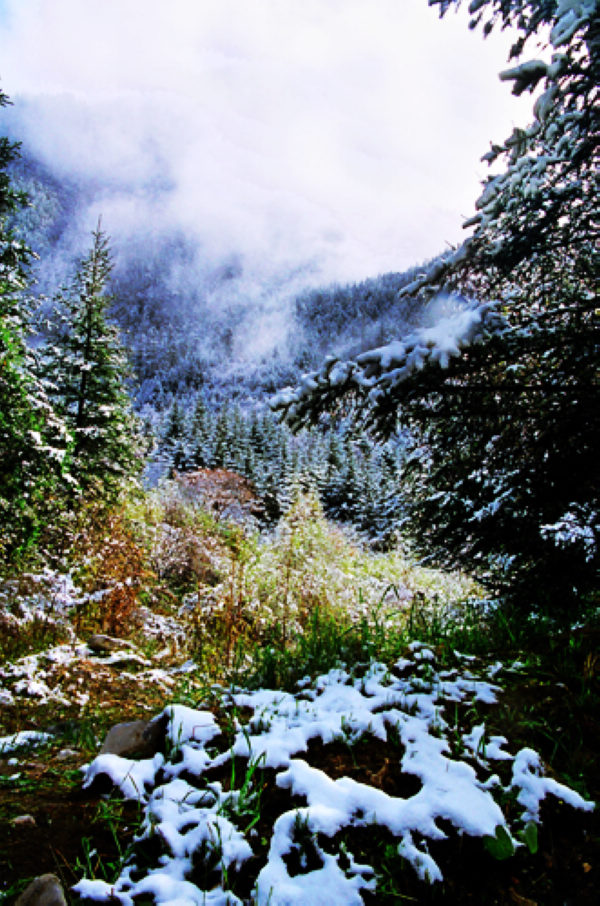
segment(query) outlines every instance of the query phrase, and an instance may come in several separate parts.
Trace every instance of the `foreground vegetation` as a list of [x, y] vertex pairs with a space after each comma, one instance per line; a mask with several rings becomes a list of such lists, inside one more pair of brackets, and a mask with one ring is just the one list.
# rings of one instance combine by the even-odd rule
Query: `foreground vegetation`
[[[117, 789], [106, 798], [82, 791], [80, 766], [94, 757], [109, 728], [118, 722], [156, 716], [170, 702], [210, 710], [231, 733], [244, 712], [230, 707], [227, 690], [268, 688], [294, 691], [333, 668], [345, 666], [357, 678], [376, 660], [392, 668], [416, 640], [434, 652], [437, 671], [454, 670], [458, 652], [473, 657], [468, 670], [484, 677], [492, 667], [493, 683], [502, 687], [495, 706], [478, 703], [441, 710], [457, 743], [485, 720], [486, 736], [505, 735], [511, 752], [527, 746], [539, 752], [548, 773], [589, 799], [598, 798], [597, 742], [600, 662], [597, 653], [600, 624], [591, 616], [578, 628], [512, 616], [483, 598], [481, 590], [467, 578], [417, 566], [406, 552], [375, 554], [324, 520], [317, 499], [301, 495], [275, 533], [262, 538], [247, 526], [214, 517], [175, 482], [114, 514], [100, 529], [92, 514], [73, 531], [73, 544], [53, 570], [25, 573], [3, 583], [0, 641], [3, 706], [1, 736], [25, 730], [50, 731], [40, 748], [0, 753], [2, 784], [0, 819], [7, 839], [2, 857], [3, 899], [7, 904], [42, 865], [27, 856], [33, 841], [44, 853], [44, 870], [55, 871], [68, 887], [84, 876], [113, 882], [136, 849], [131, 847], [143, 816], [139, 803], [124, 802]], [[562, 903], [570, 895], [579, 903], [592, 902], [600, 839], [596, 817], [567, 809], [555, 800], [543, 807], [537, 841], [504, 861], [501, 850], [453, 840], [440, 862], [445, 880], [430, 887], [407, 866], [385, 831], [363, 840], [354, 830], [347, 841], [352, 853], [376, 867], [377, 903], [412, 897], [420, 902], [461, 901]], [[368, 734], [355, 739], [350, 735], [329, 748], [310, 745], [310, 764], [334, 777], [346, 776], [396, 795], [411, 795], [399, 766], [403, 750]], [[280, 792], [263, 766], [236, 762], [236, 775], [249, 800], [243, 826], [253, 826], [265, 841], [283, 806]], [[108, 632], [137, 646], [113, 666], [87, 649], [67, 662], [52, 655], [63, 643], [70, 652], [96, 632]], [[41, 656], [31, 677], [45, 683], [49, 694], [32, 695], [13, 668], [36, 653]], [[474, 859], [485, 867], [465, 876], [464, 864]], [[73, 584], [57, 581], [69, 565]], [[36, 824], [13, 823], [26, 813]]]

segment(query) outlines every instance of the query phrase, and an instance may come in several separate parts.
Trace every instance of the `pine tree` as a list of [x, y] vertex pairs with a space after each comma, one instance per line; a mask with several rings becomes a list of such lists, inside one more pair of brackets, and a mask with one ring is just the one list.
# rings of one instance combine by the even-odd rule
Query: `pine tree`
[[70, 470], [79, 493], [92, 494], [107, 500], [114, 499], [126, 481], [135, 477], [141, 468], [141, 461], [137, 422], [126, 387], [129, 371], [126, 357], [120, 342], [117, 328], [109, 322], [107, 284], [112, 268], [109, 241], [99, 222], [93, 234], [92, 248], [80, 265], [70, 290], [59, 297], [60, 324], [56, 325], [55, 336], [45, 350], [45, 368], [52, 375], [54, 399], [73, 436], [70, 458]]
[[[36, 362], [28, 343], [30, 315], [24, 293], [26, 286], [26, 269], [30, 256], [29, 249], [7, 228], [7, 216], [25, 199], [12, 189], [5, 167], [18, 155], [18, 146], [0, 137], [0, 518], [2, 525], [0, 544], [0, 559], [9, 559], [33, 543], [48, 516], [64, 457], [67, 435], [64, 425], [53, 410], [37, 371]], [[0, 106], [5, 106], [10, 102], [0, 90]]]
[[227, 467], [230, 460], [230, 413], [227, 406], [223, 405], [220, 410], [216, 420], [213, 442], [213, 446], [211, 466], [218, 468], [222, 468]]
[[210, 464], [211, 458], [210, 446], [213, 428], [211, 418], [201, 393], [197, 398], [191, 420], [189, 434], [190, 462], [191, 468], [205, 468]]
[[228, 442], [228, 449], [225, 462], [227, 467], [238, 472], [243, 472], [244, 462], [246, 458], [247, 443], [248, 439], [246, 429], [245, 421], [238, 406], [235, 406], [230, 413], [228, 424], [229, 437]]
[[175, 472], [180, 472], [185, 470], [187, 466], [186, 445], [186, 430], [184, 413], [176, 398], [169, 412], [163, 435], [163, 447], [170, 463], [170, 473], [171, 478]]

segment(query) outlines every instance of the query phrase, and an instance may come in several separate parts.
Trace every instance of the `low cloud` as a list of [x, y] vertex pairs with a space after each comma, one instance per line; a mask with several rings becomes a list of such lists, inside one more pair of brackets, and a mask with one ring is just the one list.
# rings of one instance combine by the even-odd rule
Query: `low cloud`
[[[214, 307], [251, 303], [264, 321], [265, 339], [253, 344], [260, 350], [285, 327], [285, 302], [302, 285], [357, 279], [412, 265], [461, 240], [461, 221], [470, 214], [484, 168], [477, 161], [492, 139], [502, 139], [514, 121], [526, 120], [527, 102], [513, 98], [495, 76], [505, 61], [509, 35], [485, 41], [467, 31], [465, 16], [448, 16], [442, 23], [423, 0], [307, 0], [253, 0], [105, 0], [102, 4], [68, 0], [0, 0], [2, 85], [16, 104], [2, 118], [27, 151], [57, 174], [87, 187], [73, 222], [72, 243], [85, 242], [100, 210], [116, 250], [136, 236], [183, 233], [197, 250], [188, 272], [171, 275], [185, 289], [206, 280], [206, 273], [235, 260], [238, 274], [214, 299]], [[273, 298], [285, 300], [278, 311]]]

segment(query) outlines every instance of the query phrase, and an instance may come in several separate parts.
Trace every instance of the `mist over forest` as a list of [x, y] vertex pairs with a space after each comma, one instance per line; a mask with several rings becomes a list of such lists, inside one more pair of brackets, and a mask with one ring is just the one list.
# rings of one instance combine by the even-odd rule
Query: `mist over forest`
[[[135, 201], [136, 187], [50, 169], [23, 149], [10, 169], [15, 188], [27, 194], [27, 205], [12, 212], [10, 224], [39, 257], [31, 263], [31, 284], [39, 342], [54, 344], [53, 325], [63, 312], [59, 287], [71, 284], [90, 239], [85, 227], [96, 210], [110, 241], [112, 268], [107, 285], [110, 315], [118, 327], [132, 371], [127, 385], [147, 438], [145, 483], [152, 486], [169, 476], [202, 468], [230, 468], [251, 480], [263, 503], [262, 523], [275, 524], [291, 505], [299, 484], [316, 488], [328, 516], [352, 525], [375, 545], [391, 543], [402, 518], [396, 491], [407, 438], [400, 434], [381, 446], [357, 433], [347, 419], [324, 424], [319, 432], [295, 436], [269, 412], [268, 401], [284, 387], [296, 384], [304, 373], [316, 369], [326, 356], [349, 357], [433, 322], [464, 303], [458, 295], [439, 294], [433, 302], [419, 295], [402, 300], [398, 292], [413, 280], [422, 267], [346, 283], [330, 282], [316, 264], [288, 265], [281, 261], [261, 275], [242, 253], [218, 257], [193, 234], [153, 219], [151, 228], [114, 216], [115, 197]], [[170, 187], [154, 183], [144, 188], [144, 205], [162, 205]], [[112, 212], [117, 228], [112, 234], [103, 209]]]
[[[432, 305], [418, 299], [400, 300], [397, 292], [414, 279], [418, 267], [347, 283], [327, 282], [315, 262], [286, 269], [283, 262], [272, 273], [258, 274], [241, 252], [215, 258], [196, 237], [153, 221], [151, 227], [117, 220], [114, 234], [103, 208], [111, 209], [117, 191], [121, 202], [136, 200], [135, 186], [116, 186], [100, 179], [71, 178], [47, 168], [24, 151], [11, 168], [16, 187], [27, 193], [28, 205], [14, 213], [12, 224], [40, 258], [32, 264], [33, 291], [40, 299], [39, 323], [53, 310], [56, 287], [70, 282], [90, 239], [84, 226], [95, 209], [111, 239], [113, 266], [109, 289], [112, 297], [111, 313], [121, 329], [135, 375], [134, 395], [137, 407], [164, 410], [176, 399], [185, 407], [200, 390], [211, 405], [228, 398], [247, 404], [296, 381], [302, 372], [316, 368], [325, 355], [349, 356], [385, 342], [434, 317]], [[159, 205], [166, 187], [154, 184], [144, 187], [145, 203]]]
[[415, 320], [415, 306], [405, 311], [393, 296], [405, 273], [463, 238], [458, 212], [468, 212], [479, 189], [477, 158], [492, 131], [507, 128], [529, 104], [509, 96], [496, 78], [510, 42], [500, 31], [483, 43], [468, 36], [465, 9], [443, 22], [421, 0], [377, 4], [347, 3], [343, 17], [333, 7], [308, 5], [289, 16], [266, 15], [244, 5], [203, 3], [192, 9], [180, 0], [169, 13], [159, 4], [130, 3], [126, 13], [111, 3], [96, 11], [66, 0], [50, 14], [7, 0], [3, 55], [10, 106], [0, 111], [3, 133], [21, 145], [22, 158], [12, 168], [31, 199], [30, 207], [16, 215], [31, 247], [40, 256], [33, 291], [52, 297], [86, 252], [99, 215], [112, 246], [114, 309], [137, 374], [136, 403], [161, 408], [197, 389], [201, 378], [215, 400], [268, 394], [318, 364], [324, 353], [346, 355], [385, 339]]

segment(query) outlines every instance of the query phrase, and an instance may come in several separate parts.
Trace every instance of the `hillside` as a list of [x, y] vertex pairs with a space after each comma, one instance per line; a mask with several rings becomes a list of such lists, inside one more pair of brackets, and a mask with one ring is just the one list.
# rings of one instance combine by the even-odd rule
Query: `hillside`
[[[326, 354], [351, 355], [413, 326], [427, 316], [423, 299], [399, 300], [398, 291], [414, 279], [417, 267], [402, 273], [386, 274], [354, 284], [315, 287], [315, 278], [307, 272], [263, 288], [259, 300], [248, 289], [249, 278], [240, 262], [217, 266], [209, 258], [203, 259], [195, 243], [174, 231], [112, 237], [113, 268], [109, 285], [112, 301], [111, 312], [122, 332], [135, 376], [133, 391], [137, 406], [165, 410], [176, 398], [181, 406], [190, 406], [200, 390], [210, 406], [235, 401], [245, 404], [271, 394], [285, 384], [294, 384], [302, 372], [316, 366]], [[40, 324], [50, 315], [55, 288], [70, 280], [85, 249], [79, 225], [81, 210], [94, 205], [101, 216], [103, 186], [88, 182], [75, 182], [50, 171], [25, 153], [9, 168], [16, 187], [27, 194], [30, 205], [15, 212], [9, 222], [39, 256], [40, 265], [33, 264], [34, 290], [47, 298], [40, 311]]]

